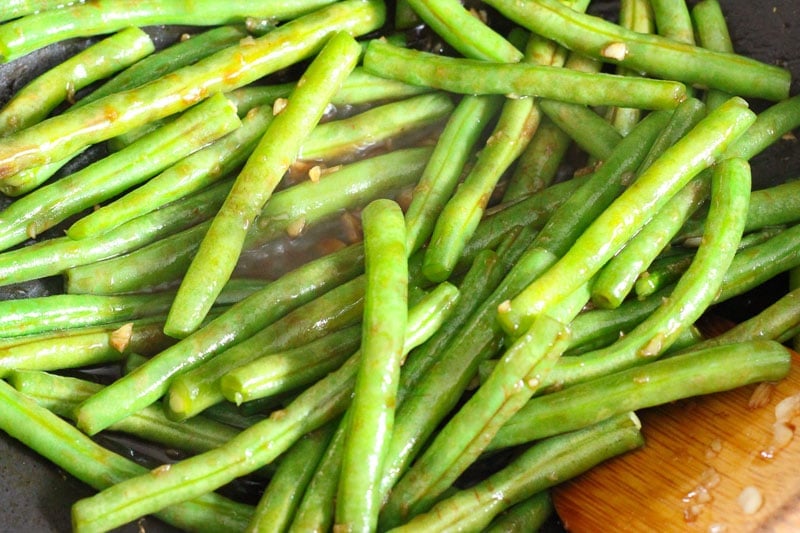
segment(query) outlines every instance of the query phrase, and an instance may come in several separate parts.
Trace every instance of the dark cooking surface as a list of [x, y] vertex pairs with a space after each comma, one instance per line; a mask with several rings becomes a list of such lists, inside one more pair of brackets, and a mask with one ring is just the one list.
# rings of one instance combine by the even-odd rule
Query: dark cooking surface
[[[70, 530], [69, 506], [77, 499], [90, 495], [92, 491], [79, 482], [67, 476], [26, 448], [3, 434], [0, 441], [0, 532], [13, 531], [58, 532]], [[738, 52], [771, 63], [783, 64], [792, 70], [794, 80], [792, 94], [800, 93], [800, 0], [774, 0], [769, 2], [745, 0], [719, 0], [728, 18], [731, 34]], [[0, 104], [6, 101], [10, 94], [44, 69], [84, 47], [88, 41], [80, 39], [55, 45], [14, 62], [0, 66]], [[800, 177], [800, 142], [785, 140], [752, 161], [756, 186], [762, 187], [787, 177]], [[0, 289], [0, 299], [41, 295], [60, 290], [60, 279], [49, 279], [44, 281]], [[162, 43], [171, 41], [179, 32], [157, 28], [150, 32]], [[144, 521], [146, 532], [174, 530], [151, 518]], [[616, 2], [600, 1], [594, 3], [593, 10], [606, 13]], [[738, 299], [728, 307], [748, 307], [752, 302], [746, 297]], [[131, 525], [120, 531], [139, 531], [138, 525]], [[0, 196], [0, 206], [5, 206], [8, 200]], [[760, 109], [764, 104], [753, 101], [754, 108]]]

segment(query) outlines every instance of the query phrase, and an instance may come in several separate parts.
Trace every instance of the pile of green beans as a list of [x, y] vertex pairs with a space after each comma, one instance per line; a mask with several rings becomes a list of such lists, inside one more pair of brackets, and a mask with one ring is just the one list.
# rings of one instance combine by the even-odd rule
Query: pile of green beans
[[[0, 289], [12, 295], [17, 288], [57, 283], [48, 293], [0, 300], [0, 429], [99, 492], [71, 506], [74, 532], [108, 531], [150, 515], [190, 531], [534, 531], [554, 514], [549, 488], [614, 456], [645, 445], [636, 410], [786, 376], [800, 328], [800, 199], [796, 175], [754, 191], [750, 160], [800, 127], [800, 95], [791, 95], [789, 71], [737, 54], [718, 2], [621, 0], [616, 20], [598, 18], [589, 0], [488, 0], [492, 21], [452, 0], [360, 0], [140, 2], [14, 0], [0, 12], [0, 62], [28, 61], [39, 49], [81, 36], [86, 49], [26, 81], [0, 108]], [[786, 288], [727, 332], [712, 338], [697, 324], [725, 310], [720, 304], [787, 276]], [[149, 470], [97, 444], [106, 432], [124, 433], [134, 440], [181, 451], [180, 456]], [[157, 44], [144, 26], [185, 26], [180, 40]], [[216, 491], [241, 480], [249, 485], [248, 501]]]

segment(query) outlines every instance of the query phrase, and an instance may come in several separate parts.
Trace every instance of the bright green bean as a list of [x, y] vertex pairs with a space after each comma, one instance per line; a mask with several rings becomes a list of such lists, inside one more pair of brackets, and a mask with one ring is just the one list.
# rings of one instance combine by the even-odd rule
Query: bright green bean
[[360, 326], [352, 326], [347, 328], [337, 331], [298, 347], [265, 355], [251, 362], [228, 371], [220, 380], [220, 390], [226, 399], [237, 404], [286, 392], [311, 383], [339, 367], [350, 355], [358, 349], [360, 338]]
[[153, 0], [139, 2], [134, 10], [125, 0], [96, 0], [88, 4], [80, 3], [65, 6], [58, 9], [31, 14], [0, 26], [0, 60], [9, 61], [52, 43], [74, 37], [84, 37], [108, 33], [132, 26], [175, 24], [208, 26], [241, 22], [247, 17], [290, 19], [331, 3], [325, 0], [309, 0], [301, 2], [270, 2], [262, 6], [254, 6], [245, 0], [222, 3], [210, 1], [174, 2], [165, 3]]
[[612, 105], [653, 109], [672, 109], [687, 96], [682, 83], [644, 78], [621, 77], [608, 74], [590, 74], [567, 69], [518, 63], [502, 64], [478, 60], [445, 57], [429, 53], [400, 48], [379, 40], [372, 40], [367, 48], [363, 62], [364, 68], [371, 73], [417, 85], [422, 85], [462, 94], [494, 94], [528, 96], [536, 96], [585, 105]]
[[264, 206], [291, 163], [296, 159], [302, 144], [319, 121], [332, 96], [352, 70], [362, 50], [349, 34], [341, 32], [331, 37], [298, 82], [286, 107], [274, 118], [237, 177], [231, 192], [213, 220], [182, 280], [165, 325], [165, 331], [176, 338], [184, 337], [196, 329], [224, 284], [229, 278], [241, 253], [247, 231]]
[[0, 136], [5, 136], [34, 124], [43, 119], [61, 102], [72, 100], [77, 91], [100, 79], [107, 77], [155, 51], [155, 45], [147, 33], [137, 28], [127, 28], [95, 44], [48, 70], [17, 92], [0, 110]]
[[[109, 429], [127, 434], [176, 449], [183, 450], [193, 453], [200, 453], [220, 446], [235, 436], [239, 431], [230, 426], [202, 417], [198, 417], [185, 423], [178, 423], [168, 420], [159, 406], [150, 406], [112, 425]], [[81, 379], [50, 374], [38, 371], [12, 371], [7, 378], [8, 382], [22, 393], [31, 397], [40, 405], [60, 416], [70, 419], [74, 419], [73, 412], [75, 407], [86, 398], [104, 387], [100, 384]]]
[[365, 290], [360, 363], [356, 378], [353, 398], [348, 413], [349, 426], [346, 430], [335, 517], [337, 525], [351, 531], [369, 532], [376, 528], [380, 503], [376, 489], [383, 466], [383, 460], [392, 433], [408, 310], [407, 298], [408, 274], [405, 227], [402, 211], [397, 203], [390, 200], [378, 200], [369, 204], [362, 213], [364, 233], [366, 286]]
[[644, 442], [640, 430], [641, 425], [634, 413], [628, 413], [578, 431], [554, 437], [533, 445], [516, 458], [506, 467], [472, 487], [459, 491], [440, 502], [425, 514], [418, 516], [392, 532], [475, 531], [483, 530], [501, 512], [510, 506], [554, 485], [559, 482], [573, 477], [607, 459], [642, 446]]
[[[724, 15], [717, 0], [701, 0], [691, 10], [691, 16], [700, 45], [705, 48], [719, 52], [734, 53], [734, 50]], [[706, 92], [706, 104], [711, 109], [715, 109], [730, 97], [728, 92], [712, 89]]]
[[621, 134], [604, 118], [588, 107], [551, 100], [541, 100], [540, 105], [542, 110], [559, 128], [570, 136], [574, 142], [591, 156], [600, 160], [606, 160], [622, 138]]
[[80, 107], [108, 95], [137, 87], [184, 66], [191, 64], [222, 49], [235, 44], [247, 35], [244, 31], [234, 26], [222, 26], [189, 36], [182, 36], [181, 40], [157, 52], [127, 68], [78, 101], [75, 105]]
[[659, 356], [670, 346], [681, 330], [692, 324], [718, 296], [728, 269], [732, 262], [741, 237], [745, 214], [749, 200], [750, 180], [749, 166], [742, 159], [726, 159], [715, 166], [712, 178], [712, 205], [708, 219], [709, 225], [692, 263], [668, 297], [651, 315], [630, 332], [609, 347], [568, 360], [562, 359], [549, 377], [553, 383], [573, 383], [640, 364]]

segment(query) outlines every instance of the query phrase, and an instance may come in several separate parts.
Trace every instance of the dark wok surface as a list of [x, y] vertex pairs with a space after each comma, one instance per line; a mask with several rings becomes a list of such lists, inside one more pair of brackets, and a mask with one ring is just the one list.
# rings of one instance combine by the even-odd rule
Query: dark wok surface
[[[69, 508], [73, 502], [92, 493], [90, 489], [62, 472], [3, 433], [0, 437], [0, 531], [62, 532], [70, 530]], [[748, 0], [720, 0], [727, 17], [730, 30], [737, 52], [771, 63], [784, 65], [793, 72], [793, 95], [800, 91], [800, 0], [775, 0], [768, 2], [755, 2]], [[89, 39], [78, 39], [57, 44], [8, 64], [0, 65], [0, 104], [4, 103], [14, 92], [45, 69], [87, 46]], [[754, 186], [763, 187], [790, 177], [800, 177], [800, 141], [784, 140], [753, 160]], [[49, 279], [0, 289], [0, 299], [5, 299], [44, 295], [61, 291], [61, 279]], [[757, 295], [747, 295], [727, 304], [725, 310], [730, 316], [747, 315], [754, 309], [775, 298], [782, 287], [762, 291]], [[119, 531], [139, 531], [141, 525], [149, 532], [174, 530], [149, 517], [139, 524], [132, 524]], [[159, 44], [171, 42], [182, 30], [173, 28], [149, 28]], [[600, 13], [609, 13], [617, 2], [599, 1], [591, 8]], [[763, 102], [751, 102], [755, 109], [764, 108]], [[0, 195], [0, 208], [10, 201]], [[133, 453], [121, 446], [120, 451]]]

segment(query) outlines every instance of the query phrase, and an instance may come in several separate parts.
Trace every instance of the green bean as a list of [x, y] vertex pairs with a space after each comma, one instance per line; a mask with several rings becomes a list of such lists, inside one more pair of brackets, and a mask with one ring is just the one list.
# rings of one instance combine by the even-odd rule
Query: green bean
[[618, 307], [633, 288], [642, 273], [646, 272], [651, 263], [669, 243], [685, 221], [706, 201], [710, 188], [710, 182], [704, 174], [692, 180], [667, 203], [625, 246], [600, 271], [593, 287], [592, 301], [599, 307], [613, 308]]
[[498, 365], [489, 377], [439, 431], [423, 453], [392, 489], [381, 516], [381, 526], [391, 527], [408, 518], [428, 510], [442, 494], [482, 452], [497, 431], [532, 395], [566, 346], [567, 325], [589, 299], [588, 284], [545, 314], [539, 315], [529, 330], [509, 347], [502, 356]]
[[486, 533], [521, 533], [540, 530], [555, 512], [549, 490], [543, 490], [530, 497], [510, 507], [498, 515], [489, 525], [486, 529]]
[[[0, 382], [0, 395], [4, 408], [0, 414], [0, 425], [5, 432], [56, 464], [61, 469], [97, 490], [102, 490], [125, 479], [149, 473], [146, 468], [103, 448], [71, 425], [16, 391], [5, 382]], [[157, 517], [177, 527], [193, 530], [240, 530], [247, 524], [253, 508], [214, 494], [209, 494], [159, 511]]]
[[581, 148], [594, 158], [601, 160], [607, 159], [615, 146], [622, 140], [622, 135], [609, 123], [589, 107], [551, 100], [542, 100], [539, 105], [544, 113]]
[[729, 345], [754, 339], [763, 340], [775, 340], [779, 342], [786, 342], [792, 336], [786, 334], [792, 332], [800, 322], [800, 312], [798, 312], [798, 298], [800, 298], [800, 290], [792, 289], [786, 294], [749, 319], [740, 322], [730, 329], [720, 334], [689, 347], [682, 352], [686, 353], [717, 346]]
[[746, 159], [750, 159], [777, 141], [788, 132], [800, 126], [800, 95], [796, 95], [771, 106], [758, 114], [758, 118], [745, 135], [738, 138], [728, 150], [727, 155], [731, 157], [740, 157]]
[[80, 107], [108, 95], [137, 87], [184, 66], [189, 65], [199, 60], [236, 43], [247, 36], [247, 33], [235, 26], [223, 26], [192, 35], [183, 35], [179, 41], [162, 50], [157, 52], [127, 68], [79, 100], [75, 105]]
[[331, 2], [323, 0], [310, 0], [302, 2], [279, 2], [257, 7], [245, 1], [221, 3], [208, 1], [200, 2], [172, 2], [168, 4], [155, 1], [140, 2], [134, 10], [123, 0], [98, 0], [88, 4], [79, 3], [47, 11], [32, 14], [0, 26], [0, 61], [10, 61], [52, 43], [75, 37], [85, 37], [117, 31], [126, 27], [169, 24], [208, 26], [241, 22], [247, 17], [277, 18], [283, 20], [294, 18]]
[[104, 78], [150, 54], [155, 50], [155, 46], [148, 34], [137, 28], [127, 28], [101, 41], [78, 53], [40, 75], [15, 94], [0, 110], [0, 136], [5, 136], [34, 124], [44, 118], [60, 103], [74, 98], [75, 92], [100, 79]]
[[[619, 24], [629, 30], [641, 33], [654, 33], [653, 11], [649, 1], [645, 0], [621, 0], [619, 14]], [[621, 134], [626, 135], [630, 130], [641, 118], [641, 109], [613, 107], [607, 111], [606, 117], [609, 121]], [[618, 66], [615, 72], [620, 75], [637, 76], [642, 74], [632, 70]]]
[[230, 133], [185, 157], [126, 194], [76, 221], [67, 229], [67, 235], [75, 240], [102, 234], [121, 224], [201, 189], [221, 179], [240, 166], [250, 153], [272, 119], [271, 109], [258, 109], [249, 113], [242, 119], [241, 126]]
[[59, 294], [30, 298], [0, 301], [0, 337], [11, 337], [100, 324], [108, 322], [120, 322], [165, 313], [169, 308], [173, 295], [169, 293], [150, 295], [123, 295], [107, 296]]
[[418, 516], [402, 526], [395, 528], [393, 532], [416, 532], [482, 530], [501, 512], [510, 506], [554, 485], [579, 474], [607, 459], [642, 446], [644, 442], [640, 430], [641, 425], [634, 413], [627, 413], [581, 430], [550, 438], [530, 447], [503, 469], [470, 488], [458, 491], [450, 497], [441, 501], [428, 512]]
[[346, 420], [347, 416], [346, 412], [340, 421], [318, 466], [301, 500], [288, 531], [296, 533], [304, 533], [308, 531], [329, 531], [333, 527], [335, 508], [335, 502], [341, 469], [347, 424]]
[[328, 446], [337, 424], [329, 423], [298, 440], [282, 457], [275, 472], [255, 509], [253, 517], [246, 530], [248, 532], [268, 531], [273, 532], [287, 531], [303, 494]]
[[345, 81], [342, 87], [331, 100], [334, 105], [356, 105], [377, 102], [383, 102], [415, 96], [427, 92], [428, 89], [378, 77], [367, 72], [361, 67], [356, 67]]
[[[238, 477], [249, 473], [271, 462], [302, 436], [334, 418], [346, 409], [354, 385], [360, 354], [355, 354], [340, 368], [307, 389], [285, 408], [245, 430], [219, 448], [179, 462], [159, 472], [160, 476], [144, 475], [111, 487], [90, 498], [79, 501], [73, 507], [73, 524], [76, 531], [109, 529], [160, 508], [170, 505], [172, 501], [186, 501], [193, 493], [204, 494], [221, 486]], [[404, 351], [409, 351], [432, 334], [446, 318], [458, 291], [450, 284], [442, 283], [410, 311]]]
[[654, 312], [629, 333], [610, 346], [569, 360], [563, 359], [549, 377], [553, 383], [573, 383], [640, 364], [660, 356], [682, 329], [692, 324], [717, 297], [729, 267], [732, 263], [742, 232], [744, 215], [749, 198], [750, 178], [749, 166], [742, 159], [726, 159], [715, 166], [712, 178], [712, 205], [708, 219], [709, 225], [692, 263], [670, 294]]
[[198, 365], [204, 360], [251, 336], [293, 308], [313, 299], [320, 294], [358, 275], [361, 268], [360, 259], [363, 250], [359, 247], [350, 247], [339, 252], [308, 263], [292, 271], [240, 302], [211, 322], [204, 328], [160, 353], [146, 364], [120, 379], [82, 404], [77, 411], [78, 425], [89, 434], [93, 434], [124, 417], [152, 403], [164, 394], [174, 376]]
[[488, 0], [487, 4], [499, 11], [508, 18], [533, 32], [553, 40], [574, 51], [666, 79], [678, 80], [685, 83], [724, 90], [732, 94], [778, 101], [789, 97], [790, 74], [787, 70], [738, 55], [716, 52], [666, 39], [660, 36], [634, 32], [596, 17], [573, 11], [556, 0], [533, 0], [522, 2], [503, 0]]
[[144, 180], [186, 155], [239, 126], [240, 122], [233, 107], [222, 95], [217, 95], [186, 112], [181, 118], [143, 138], [127, 149], [107, 157], [67, 177], [41, 188], [14, 202], [0, 214], [0, 220], [3, 230], [0, 234], [0, 247], [6, 248], [22, 242], [27, 238], [34, 238], [43, 231], [102, 200], [107, 199]]
[[686, 97], [685, 88], [681, 83], [643, 78], [622, 77], [608, 74], [590, 74], [566, 69], [520, 63], [502, 64], [478, 60], [445, 57], [429, 53], [400, 48], [378, 40], [371, 40], [363, 60], [364, 69], [371, 73], [417, 85], [421, 85], [463, 94], [494, 94], [528, 96], [536, 96], [578, 104], [638, 107], [645, 109], [666, 109], [673, 108]]
[[396, 399], [403, 349], [408, 310], [407, 301], [408, 273], [405, 228], [402, 211], [397, 203], [389, 200], [377, 200], [366, 207], [362, 214], [364, 233], [366, 286], [365, 290], [360, 363], [348, 417], [335, 516], [337, 526], [352, 531], [372, 531], [376, 526], [380, 502], [375, 491], [383, 466], [383, 461], [394, 423]]
[[753, 383], [778, 380], [785, 377], [791, 364], [791, 353], [779, 343], [767, 340], [739, 337], [740, 340], [722, 345], [704, 345], [684, 355], [677, 355], [647, 364], [599, 377], [531, 400], [499, 431], [489, 448], [493, 450], [537, 440], [590, 425], [617, 414], [668, 403], [680, 399], [723, 391]]
[[[694, 5], [691, 11], [691, 15], [700, 45], [708, 49], [720, 52], [735, 53], [725, 19], [719, 4], [716, 0], [703, 0]], [[711, 109], [716, 108], [731, 96], [728, 92], [711, 89], [706, 94], [706, 104]]]
[[42, 11], [63, 7], [66, 4], [61, 0], [10, 0], [7, 4], [0, 15], [0, 21], [5, 22], [5, 21]]
[[364, 290], [364, 277], [359, 276], [320, 295], [316, 298], [292, 310], [273, 323], [265, 327], [249, 338], [219, 353], [209, 360], [176, 376], [170, 384], [165, 399], [165, 408], [169, 416], [176, 420], [186, 419], [199, 413], [206, 408], [225, 399], [220, 384], [222, 377], [232, 370], [254, 361], [274, 351], [296, 348], [339, 329], [351, 326], [358, 322], [362, 313]]
[[253, 361], [228, 371], [220, 380], [220, 389], [226, 399], [237, 404], [286, 392], [311, 383], [339, 367], [359, 346], [360, 334], [360, 326], [350, 326], [298, 347], [264, 355]]
[[[0, 148], [0, 180], [29, 168], [65, 158], [86, 146], [108, 139], [146, 123], [178, 112], [217, 92], [225, 92], [248, 84], [282, 68], [307, 58], [317, 52], [325, 40], [337, 31], [348, 31], [359, 34], [373, 30], [382, 24], [384, 16], [383, 3], [375, 1], [352, 0], [333, 4], [298, 18], [257, 39], [244, 41], [138, 88], [110, 95], [86, 106], [52, 117], [6, 138]], [[283, 46], [287, 40], [299, 46]], [[207, 13], [195, 11], [204, 18]], [[225, 72], [226, 76], [217, 76], [218, 72]]]
[[653, 144], [648, 154], [642, 162], [638, 170], [639, 173], [643, 172], [648, 168], [670, 147], [677, 142], [693, 128], [694, 128], [701, 119], [705, 117], [707, 110], [704, 104], [699, 100], [695, 98], [689, 98], [678, 106], [673, 114], [673, 118], [665, 128], [662, 134]]
[[[14, 197], [21, 196], [31, 191], [52, 177], [71, 161], [74, 157], [68, 157], [62, 160], [24, 170], [12, 176], [8, 177], [0, 183], [0, 192], [8, 196]], [[76, 157], [83, 152], [80, 152], [72, 155]]]
[[126, 353], [135, 352], [150, 354], [163, 350], [173, 342], [162, 333], [163, 316], [132, 321], [126, 324], [116, 323], [107, 325], [101, 328], [90, 328], [86, 331], [79, 329], [72, 330], [40, 339], [32, 339], [0, 348], [0, 375], [4, 375], [13, 370], [42, 370], [46, 371], [90, 366], [118, 362], [124, 359]]
[[[193, 453], [201, 453], [223, 444], [239, 432], [230, 426], [203, 417], [199, 417], [185, 423], [177, 423], [169, 420], [158, 406], [148, 406], [143, 410], [128, 417], [111, 426], [110, 430], [125, 433], [173, 448]], [[7, 377], [8, 382], [22, 393], [34, 399], [37, 403], [58, 415], [73, 420], [73, 410], [82, 401], [104, 387], [100, 384], [81, 379], [56, 375], [38, 371], [14, 370]]]
[[301, 145], [320, 119], [332, 96], [353, 68], [360, 55], [360, 47], [348, 33], [340, 32], [332, 37], [312, 62], [298, 83], [286, 107], [273, 120], [239, 174], [229, 195], [212, 222], [182, 280], [165, 325], [165, 332], [176, 337], [184, 337], [196, 329], [223, 285], [230, 276], [241, 253], [247, 231], [262, 209], [286, 171], [298, 155]]
[[322, 161], [334, 163], [338, 160], [352, 159], [354, 155], [403, 135], [418, 131], [423, 131], [446, 119], [453, 109], [453, 103], [449, 96], [443, 93], [433, 93], [420, 95], [378, 106], [347, 118], [329, 122], [319, 125], [301, 147], [298, 159]]
[[694, 45], [695, 41], [694, 30], [688, 6], [684, 0], [651, 0], [652, 7], [658, 34], [663, 37], [685, 44]]
[[547, 116], [543, 116], [536, 132], [526, 148], [518, 159], [514, 172], [508, 182], [502, 201], [507, 202], [518, 200], [544, 189], [553, 182], [563, 159], [571, 143], [571, 138], [550, 120]]
[[538, 271], [538, 264], [543, 260], [549, 260], [549, 256], [543, 256], [541, 249], [533, 248], [525, 252], [495, 290], [472, 313], [428, 371], [417, 378], [412, 374], [404, 378], [403, 401], [399, 407], [391, 443], [386, 456], [386, 464], [381, 482], [381, 497], [385, 498], [391, 489], [439, 425], [458, 402], [481, 362], [499, 351], [502, 343], [502, 333], [495, 319], [497, 304], [530, 282], [530, 272]]
[[723, 154], [728, 144], [746, 130], [756, 118], [742, 99], [734, 98], [711, 113], [659, 158], [590, 225], [560, 260], [499, 312], [498, 317], [509, 334], [524, 329], [531, 316], [543, 311], [550, 304], [577, 287], [589, 277], [593, 276], [652, 215], [682, 187], [713, 160]]

